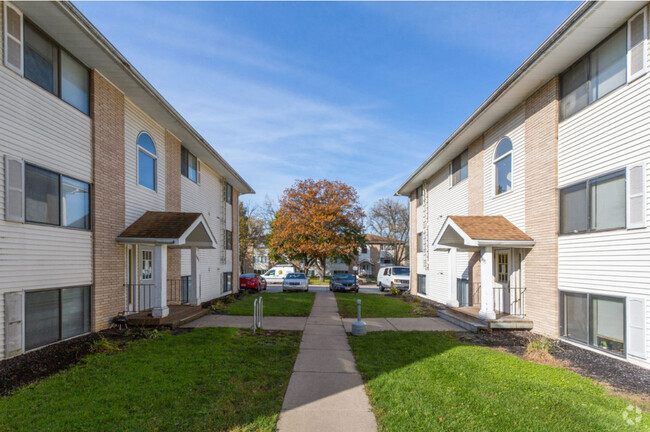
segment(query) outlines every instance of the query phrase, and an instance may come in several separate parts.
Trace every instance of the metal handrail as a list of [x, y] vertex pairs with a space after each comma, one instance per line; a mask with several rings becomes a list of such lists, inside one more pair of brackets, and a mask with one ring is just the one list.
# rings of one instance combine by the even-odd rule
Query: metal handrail
[[130, 283], [132, 284], [122, 284], [127, 290], [126, 294], [128, 301], [127, 310], [130, 312], [139, 312], [153, 307], [153, 291], [157, 286], [154, 284]]
[[257, 329], [262, 329], [263, 325], [263, 299], [261, 296], [254, 300], [253, 327], [253, 334], [255, 334]]
[[494, 307], [495, 311], [510, 315], [523, 317], [526, 315], [525, 300], [526, 288], [524, 287], [501, 286], [495, 285], [493, 286], [494, 302]]

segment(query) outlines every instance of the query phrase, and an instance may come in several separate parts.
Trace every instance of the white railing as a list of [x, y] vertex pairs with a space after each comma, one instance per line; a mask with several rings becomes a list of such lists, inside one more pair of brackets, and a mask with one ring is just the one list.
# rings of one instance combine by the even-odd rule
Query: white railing
[[263, 298], [260, 296], [259, 298], [255, 299], [254, 304], [253, 327], [253, 335], [258, 328], [262, 330], [263, 324]]

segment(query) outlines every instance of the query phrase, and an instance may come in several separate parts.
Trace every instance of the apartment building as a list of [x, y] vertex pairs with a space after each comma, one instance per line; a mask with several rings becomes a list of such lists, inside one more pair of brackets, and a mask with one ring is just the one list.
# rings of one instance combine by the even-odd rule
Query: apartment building
[[116, 314], [129, 314], [163, 322], [171, 316], [237, 289], [238, 265], [238, 201], [241, 194], [254, 193], [250, 186], [174, 109], [70, 2], [1, 2], [2, 34], [0, 77], [0, 153], [3, 159], [0, 175], [0, 359], [110, 326]]
[[441, 315], [472, 328], [525, 328], [650, 368], [650, 247], [648, 192], [648, 163], [650, 156], [650, 76], [648, 72], [648, 6], [643, 2], [585, 2], [420, 166], [400, 188], [397, 195], [410, 196], [411, 258], [411, 284], [414, 294], [448, 305], [448, 310]]

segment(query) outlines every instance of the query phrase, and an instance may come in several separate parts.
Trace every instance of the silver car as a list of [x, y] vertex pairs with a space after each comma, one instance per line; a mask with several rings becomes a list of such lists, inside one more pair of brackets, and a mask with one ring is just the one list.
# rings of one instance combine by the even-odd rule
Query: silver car
[[293, 291], [302, 291], [307, 292], [309, 288], [309, 280], [304, 273], [289, 273], [283, 281], [282, 284], [282, 292]]

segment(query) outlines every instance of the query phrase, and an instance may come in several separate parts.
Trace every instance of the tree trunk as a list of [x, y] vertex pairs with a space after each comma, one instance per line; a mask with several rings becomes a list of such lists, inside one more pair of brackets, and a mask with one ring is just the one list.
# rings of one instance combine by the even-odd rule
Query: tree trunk
[[320, 281], [323, 282], [325, 281], [326, 265], [326, 259], [321, 259], [321, 268]]

